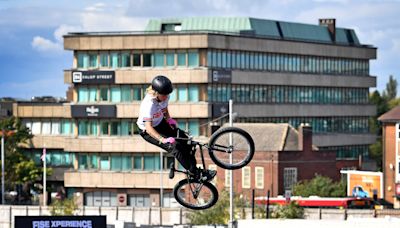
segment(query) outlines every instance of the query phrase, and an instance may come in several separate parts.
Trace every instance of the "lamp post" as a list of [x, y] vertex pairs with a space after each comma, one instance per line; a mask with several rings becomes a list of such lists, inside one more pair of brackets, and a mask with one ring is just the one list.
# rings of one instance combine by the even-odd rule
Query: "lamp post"
[[2, 169], [1, 184], [2, 182], [1, 189], [1, 201], [4, 206], [5, 202], [5, 197], [4, 199], [5, 191], [5, 147], [5, 138], [6, 136], [10, 136], [15, 133], [13, 132], [15, 131], [7, 131], [4, 129], [3, 128], [1, 132], [0, 130], [1, 140], [1, 163]]
[[1, 163], [2, 169], [1, 184], [2, 182], [1, 189], [1, 201], [3, 205], [5, 204], [4, 200], [4, 189], [5, 191], [4, 185], [5, 181], [4, 174], [4, 169], [5, 171], [4, 165], [5, 161], [4, 163], [5, 158], [4, 151], [4, 135], [5, 133], [4, 128], [1, 133]]

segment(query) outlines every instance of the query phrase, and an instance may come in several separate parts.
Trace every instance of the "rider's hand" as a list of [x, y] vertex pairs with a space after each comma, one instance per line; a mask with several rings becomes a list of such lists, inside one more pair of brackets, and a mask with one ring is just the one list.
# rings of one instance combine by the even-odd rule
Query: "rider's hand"
[[171, 137], [167, 137], [169, 138], [164, 138], [162, 139], [162, 143], [166, 144], [164, 143], [170, 143], [171, 144], [175, 143], [175, 138]]
[[177, 126], [177, 121], [172, 118], [169, 118], [167, 121], [167, 122], [170, 126], [175, 127]]

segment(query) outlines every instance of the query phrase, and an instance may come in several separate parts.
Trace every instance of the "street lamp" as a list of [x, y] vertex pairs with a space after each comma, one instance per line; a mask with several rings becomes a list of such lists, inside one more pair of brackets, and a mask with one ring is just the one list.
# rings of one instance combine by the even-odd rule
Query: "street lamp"
[[1, 141], [1, 158], [2, 172], [1, 183], [2, 181], [1, 190], [1, 201], [4, 206], [5, 202], [5, 198], [4, 200], [5, 190], [5, 169], [5, 150], [4, 152], [5, 137], [8, 137], [15, 133], [12, 131], [7, 131], [3, 129], [4, 130], [0, 131]]

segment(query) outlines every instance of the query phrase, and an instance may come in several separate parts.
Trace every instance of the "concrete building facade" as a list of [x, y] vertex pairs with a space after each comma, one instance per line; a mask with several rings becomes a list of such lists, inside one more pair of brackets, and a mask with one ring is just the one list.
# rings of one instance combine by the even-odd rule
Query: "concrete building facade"
[[[170, 97], [170, 113], [178, 122], [180, 128], [187, 129], [195, 136], [210, 136], [212, 124], [222, 125], [227, 119], [213, 120], [226, 114], [230, 97], [234, 102], [235, 122], [271, 123], [288, 123], [296, 127], [303, 123], [309, 123], [314, 131], [313, 142], [322, 150], [336, 150], [336, 159], [346, 164], [368, 154], [368, 145], [375, 141], [375, 137], [369, 133], [368, 118], [376, 113], [375, 107], [368, 103], [369, 88], [376, 86], [376, 77], [369, 75], [369, 61], [376, 58], [376, 47], [361, 44], [352, 29], [336, 28], [334, 20], [321, 20], [319, 25], [313, 25], [249, 18], [187, 18], [183, 19], [150, 20], [144, 32], [70, 33], [64, 36], [64, 48], [73, 52], [72, 67], [64, 71], [64, 82], [70, 85], [68, 96], [71, 101], [54, 105], [17, 103], [14, 107], [14, 115], [22, 118], [35, 136], [28, 153], [37, 160], [42, 147], [55, 156], [49, 162], [71, 170], [65, 173], [63, 182], [69, 193], [80, 192], [85, 205], [115, 205], [120, 195], [124, 199], [121, 205], [159, 205], [160, 163], [167, 167], [172, 158], [165, 158], [160, 162], [159, 148], [146, 143], [140, 138], [135, 124], [140, 102], [146, 89], [154, 76], [161, 74], [168, 76], [176, 86]], [[172, 183], [163, 172], [162, 178], [166, 194], [165, 203], [170, 203]]]

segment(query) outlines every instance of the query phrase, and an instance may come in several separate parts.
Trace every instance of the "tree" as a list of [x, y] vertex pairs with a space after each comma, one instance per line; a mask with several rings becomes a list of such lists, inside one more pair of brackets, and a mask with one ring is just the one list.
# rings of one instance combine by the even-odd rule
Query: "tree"
[[28, 185], [36, 181], [40, 175], [42, 169], [36, 166], [33, 160], [27, 157], [23, 153], [23, 148], [20, 147], [28, 142], [27, 141], [33, 137], [25, 126], [22, 125], [20, 120], [14, 117], [9, 117], [11, 118], [4, 119], [0, 121], [0, 129], [3, 129], [7, 132], [14, 132], [5, 138], [5, 179], [6, 189], [13, 189], [17, 185]]
[[387, 98], [388, 102], [389, 101], [396, 98], [397, 94], [397, 88], [398, 84], [396, 79], [391, 75], [390, 75], [388, 83], [386, 85], [386, 89], [383, 93], [383, 96]]
[[195, 225], [221, 224], [227, 224], [229, 220], [229, 195], [227, 191], [222, 191], [219, 196], [219, 199], [217, 203], [212, 207], [208, 209], [200, 211], [196, 211], [195, 213], [191, 213], [187, 215], [188, 218], [190, 222], [190, 224]]
[[304, 214], [304, 208], [300, 207], [296, 202], [292, 201], [289, 204], [285, 205], [278, 205], [271, 214], [271, 217], [274, 218], [284, 218], [288, 219], [303, 218]]
[[336, 182], [335, 183], [331, 178], [316, 174], [314, 178], [310, 180], [301, 181], [295, 185], [292, 189], [294, 195], [299, 196], [307, 197], [311, 196], [330, 197], [341, 197], [346, 196], [346, 185], [344, 181]]
[[56, 200], [50, 205], [51, 207], [50, 212], [52, 216], [57, 216], [74, 215], [74, 213], [78, 208], [74, 198], [69, 199], [67, 198], [60, 200]]

